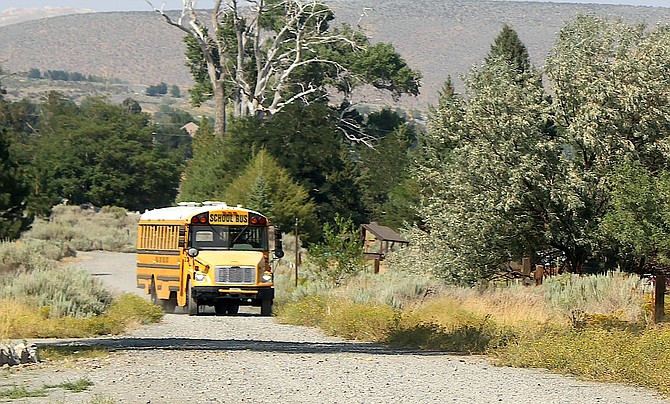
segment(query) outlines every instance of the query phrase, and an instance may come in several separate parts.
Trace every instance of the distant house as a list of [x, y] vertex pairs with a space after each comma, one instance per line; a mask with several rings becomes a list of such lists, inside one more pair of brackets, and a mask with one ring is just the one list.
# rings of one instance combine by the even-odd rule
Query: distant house
[[409, 241], [390, 228], [379, 224], [375, 222], [361, 225], [361, 237], [364, 247], [364, 256], [366, 260], [374, 260], [374, 272], [378, 274], [380, 261], [384, 260], [386, 254], [390, 251], [394, 251], [409, 244]]
[[186, 130], [187, 134], [188, 133], [192, 138], [198, 130], [199, 128], [199, 126], [193, 122], [189, 122], [181, 127], [181, 129]]

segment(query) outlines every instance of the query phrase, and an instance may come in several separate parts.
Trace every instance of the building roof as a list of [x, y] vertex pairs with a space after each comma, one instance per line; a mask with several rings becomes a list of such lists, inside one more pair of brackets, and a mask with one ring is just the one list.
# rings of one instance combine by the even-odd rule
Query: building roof
[[192, 136], [198, 131], [199, 127], [198, 125], [193, 122], [189, 122], [180, 128], [186, 130], [189, 135]]
[[409, 243], [409, 241], [400, 235], [392, 229], [388, 227], [380, 225], [375, 222], [370, 222], [372, 223], [362, 225], [363, 228], [372, 233], [379, 239], [385, 241], [390, 241], [404, 243]]

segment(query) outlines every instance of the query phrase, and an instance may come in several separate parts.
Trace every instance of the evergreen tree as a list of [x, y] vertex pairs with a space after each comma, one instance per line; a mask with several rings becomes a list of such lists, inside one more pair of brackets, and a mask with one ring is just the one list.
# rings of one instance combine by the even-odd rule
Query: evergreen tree
[[280, 166], [275, 158], [266, 151], [261, 149], [254, 157], [234, 181], [226, 189], [223, 200], [233, 205], [238, 204], [257, 210], [267, 215], [273, 223], [285, 232], [291, 231], [297, 218], [302, 233], [309, 233], [310, 239], [314, 239], [318, 234], [319, 226], [316, 222], [316, 208], [307, 191], [292, 178], [287, 170]]
[[530, 58], [526, 47], [519, 38], [517, 33], [508, 25], [504, 23], [501, 33], [496, 37], [487, 57], [485, 62], [489, 63], [496, 58], [503, 58], [510, 66], [513, 70], [520, 74], [529, 71], [531, 68]]
[[193, 141], [193, 156], [187, 163], [180, 186], [179, 201], [186, 201], [222, 200], [225, 194], [225, 189], [235, 178], [245, 163], [245, 159], [235, 159], [234, 153], [245, 153], [245, 148], [232, 153], [233, 149], [228, 147], [225, 140], [215, 136], [208, 121], [203, 117]]

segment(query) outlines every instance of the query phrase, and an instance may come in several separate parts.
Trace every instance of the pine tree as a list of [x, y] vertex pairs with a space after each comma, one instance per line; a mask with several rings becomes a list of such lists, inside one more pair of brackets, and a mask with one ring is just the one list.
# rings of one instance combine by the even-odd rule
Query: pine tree
[[501, 57], [506, 60], [510, 67], [518, 73], [528, 72], [531, 68], [530, 58], [526, 47], [519, 38], [517, 33], [509, 25], [505, 24], [502, 29], [501, 33], [496, 37], [487, 57], [485, 62], [490, 63], [494, 58]]

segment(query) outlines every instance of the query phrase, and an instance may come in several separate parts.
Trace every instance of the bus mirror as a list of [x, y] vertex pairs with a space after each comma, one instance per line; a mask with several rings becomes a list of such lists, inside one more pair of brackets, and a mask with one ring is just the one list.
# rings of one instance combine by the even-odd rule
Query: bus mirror
[[187, 252], [190, 257], [196, 257], [199, 253], [198, 249], [194, 248], [189, 248]]
[[280, 229], [275, 229], [275, 245], [274, 256], [277, 258], [282, 258], [284, 255], [282, 241], [282, 233]]

